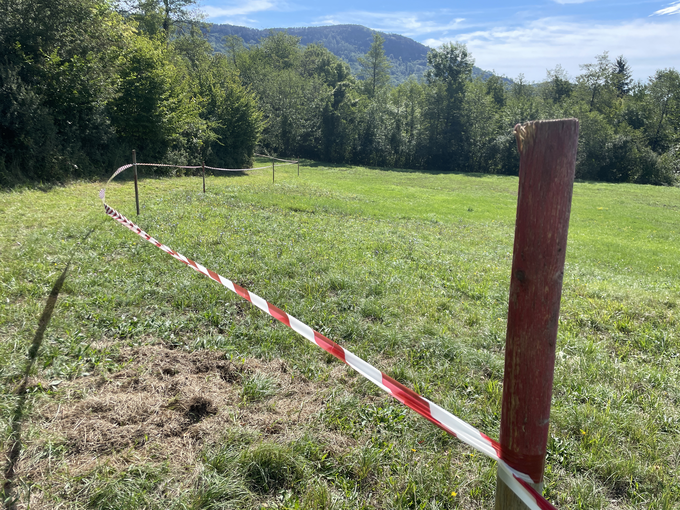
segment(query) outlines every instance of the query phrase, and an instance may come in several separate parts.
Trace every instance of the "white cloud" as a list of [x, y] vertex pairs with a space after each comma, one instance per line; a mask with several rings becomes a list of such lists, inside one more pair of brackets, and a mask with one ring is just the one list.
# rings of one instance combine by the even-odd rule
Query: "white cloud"
[[652, 14], [655, 15], [665, 15], [680, 14], [680, 0], [677, 1], [672, 3], [671, 2], [670, 6], [663, 9], [657, 11]]
[[[460, 29], [460, 25], [464, 18], [457, 18], [446, 12], [418, 12], [386, 12], [350, 11], [317, 18], [312, 24], [316, 25], [347, 24], [359, 24], [367, 26], [373, 29], [413, 37], [434, 32], [441, 32], [449, 30]], [[434, 22], [432, 18], [439, 20]]]
[[579, 75], [579, 64], [593, 62], [596, 55], [609, 51], [611, 56], [625, 55], [632, 68], [635, 78], [645, 80], [658, 69], [671, 67], [680, 68], [680, 50], [677, 43], [680, 30], [680, 20], [652, 21], [648, 19], [627, 21], [616, 24], [581, 22], [560, 18], [542, 18], [517, 27], [500, 27], [467, 33], [458, 33], [453, 37], [426, 39], [423, 43], [434, 48], [445, 42], [457, 40], [465, 43], [475, 59], [478, 67], [513, 77], [523, 72], [528, 80], [543, 81], [547, 69], [552, 69], [559, 63], [572, 75]]
[[242, 16], [258, 12], [273, 10], [276, 6], [275, 2], [271, 0], [247, 0], [242, 2], [229, 5], [225, 7], [205, 6], [202, 9], [209, 19], [220, 18]]

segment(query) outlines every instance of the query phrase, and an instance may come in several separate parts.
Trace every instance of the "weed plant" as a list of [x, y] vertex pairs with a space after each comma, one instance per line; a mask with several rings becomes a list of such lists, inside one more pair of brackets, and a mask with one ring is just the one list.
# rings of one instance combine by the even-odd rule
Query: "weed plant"
[[[302, 508], [469, 509], [493, 506], [496, 464], [426, 422], [314, 346], [226, 289], [190, 270], [107, 217], [97, 197], [98, 184], [78, 183], [47, 191], [29, 190], [0, 194], [0, 409], [3, 453], [9, 448], [17, 423], [21, 423], [22, 452], [10, 496], [49, 508]], [[498, 437], [507, 303], [518, 178], [486, 175], [447, 174], [303, 165], [298, 179], [295, 166], [277, 168], [275, 184], [268, 173], [208, 176], [205, 195], [198, 177], [147, 179], [140, 181], [141, 216], [135, 217], [131, 182], [114, 182], [107, 191], [107, 202], [165, 244], [270, 301], [491, 436]], [[671, 509], [680, 506], [680, 189], [581, 182], [575, 184], [559, 332], [544, 494], [560, 509]], [[73, 443], [40, 429], [41, 410], [49, 403], [64, 407], [97, 392], [96, 386], [73, 393], [65, 382], [98, 377], [109, 380], [126, 370], [120, 349], [156, 343], [180, 351], [218, 350], [235, 364], [251, 358], [286, 360], [287, 376], [324, 389], [321, 407], [306, 423], [291, 419], [286, 432], [273, 435], [239, 421], [239, 410], [267, 407], [279, 388], [272, 374], [249, 374], [239, 379], [239, 400], [218, 434], [200, 439], [196, 460], [180, 466], [168, 455], [142, 455], [138, 450], [107, 452], [110, 463], [72, 466]], [[34, 364], [24, 400], [14, 393], [26, 370], [27, 354], [50, 289], [69, 262], [68, 274]]]

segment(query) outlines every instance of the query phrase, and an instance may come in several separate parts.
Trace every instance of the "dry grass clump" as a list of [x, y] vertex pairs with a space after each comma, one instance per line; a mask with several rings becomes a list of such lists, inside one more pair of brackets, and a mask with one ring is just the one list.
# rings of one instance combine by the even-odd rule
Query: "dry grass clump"
[[[291, 377], [282, 359], [269, 362], [251, 359], [241, 362], [228, 361], [220, 352], [172, 350], [158, 345], [122, 349], [118, 360], [125, 368], [118, 372], [92, 375], [60, 383], [58, 389], [47, 395], [31, 422], [23, 425], [41, 431], [24, 446], [25, 452], [17, 470], [22, 483], [43, 487], [51, 492], [64, 492], [59, 480], [79, 476], [85, 476], [105, 467], [123, 472], [143, 462], [166, 466], [165, 479], [182, 473], [186, 484], [197, 483], [201, 470], [199, 457], [203, 448], [215, 443], [231, 429], [246, 430], [279, 442], [287, 442], [302, 435], [302, 430], [323, 408], [323, 388], [300, 377]], [[243, 462], [250, 479], [267, 490], [279, 484], [275, 467], [265, 473], [257, 467], [258, 463], [243, 457]], [[276, 447], [270, 445], [251, 453], [255, 457], [272, 453]], [[40, 507], [40, 497], [33, 495], [31, 508]], [[50, 383], [33, 380], [32, 386], [46, 386]], [[59, 455], [46, 455], [45, 450], [58, 451]], [[268, 455], [275, 461], [287, 456]]]

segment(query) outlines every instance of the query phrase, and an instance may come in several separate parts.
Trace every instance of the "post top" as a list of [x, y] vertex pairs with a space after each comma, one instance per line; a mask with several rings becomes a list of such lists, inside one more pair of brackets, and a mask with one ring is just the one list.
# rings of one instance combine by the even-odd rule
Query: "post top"
[[520, 154], [534, 142], [536, 136], [537, 128], [540, 129], [541, 126], [561, 124], [564, 126], [574, 125], [578, 128], [578, 119], [574, 118], [568, 118], [566, 119], [552, 119], [529, 121], [522, 124], [517, 124], [514, 128], [514, 132], [517, 142], [518, 149]]

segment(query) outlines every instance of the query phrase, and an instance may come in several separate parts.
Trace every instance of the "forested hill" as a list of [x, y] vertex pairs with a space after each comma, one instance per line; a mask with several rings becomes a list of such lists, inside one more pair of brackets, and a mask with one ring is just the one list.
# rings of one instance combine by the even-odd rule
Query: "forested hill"
[[[367, 53], [373, 40], [373, 31], [363, 25], [341, 25], [310, 27], [273, 28], [274, 31], [287, 31], [288, 34], [300, 37], [302, 46], [318, 42], [334, 54], [350, 64], [352, 72], [356, 74], [359, 69], [357, 58]], [[381, 33], [385, 40], [384, 51], [392, 66], [390, 73], [396, 85], [401, 83], [412, 74], [419, 78], [425, 73], [427, 62], [427, 54], [430, 48], [410, 38], [401, 35]], [[226, 24], [212, 24], [208, 33], [208, 40], [217, 51], [224, 52], [223, 36], [236, 35], [242, 38], [246, 46], [254, 45], [269, 34], [269, 29], [262, 30]], [[481, 75], [485, 78], [493, 73], [474, 67], [473, 77]]]

